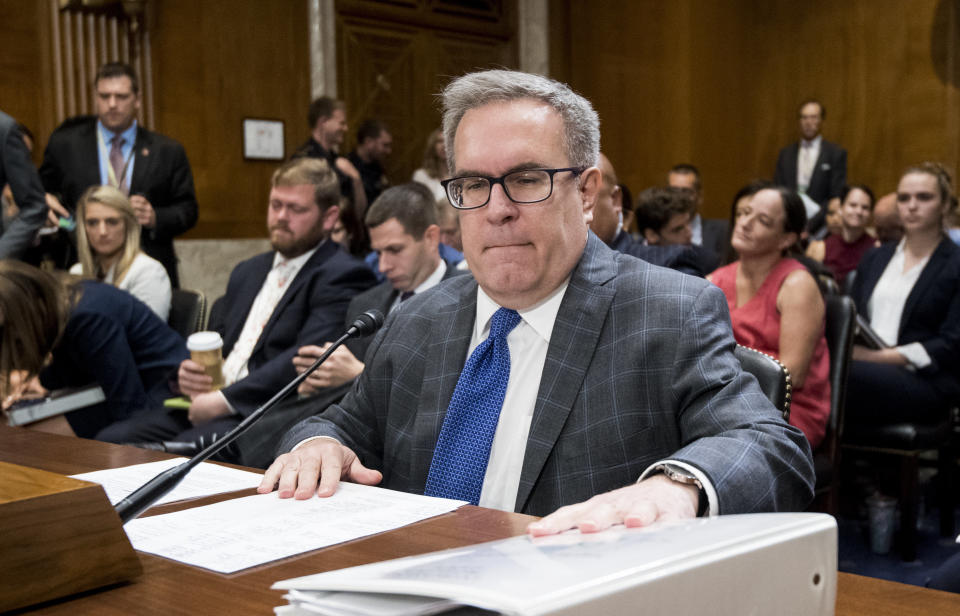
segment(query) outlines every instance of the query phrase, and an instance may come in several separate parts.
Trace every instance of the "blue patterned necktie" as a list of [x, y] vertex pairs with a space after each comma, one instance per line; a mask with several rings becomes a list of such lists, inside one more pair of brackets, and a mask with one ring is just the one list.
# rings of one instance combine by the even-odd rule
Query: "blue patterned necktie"
[[494, 435], [505, 395], [510, 373], [510, 355], [506, 337], [522, 319], [515, 310], [501, 308], [492, 316], [489, 337], [477, 346], [468, 359], [460, 375], [443, 423], [427, 479], [425, 494], [468, 501], [472, 504], [478, 504]]

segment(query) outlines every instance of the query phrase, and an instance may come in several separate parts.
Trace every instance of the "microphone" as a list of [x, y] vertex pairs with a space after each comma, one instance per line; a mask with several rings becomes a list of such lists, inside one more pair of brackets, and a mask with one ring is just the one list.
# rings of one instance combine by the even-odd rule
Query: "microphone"
[[307, 370], [300, 374], [272, 397], [221, 438], [213, 442], [190, 459], [157, 475], [118, 503], [114, 508], [124, 524], [135, 518], [172, 489], [196, 466], [216, 453], [235, 440], [295, 389], [313, 372], [340, 346], [348, 339], [372, 334], [383, 324], [384, 316], [379, 310], [370, 310], [358, 316], [345, 333], [332, 344]]

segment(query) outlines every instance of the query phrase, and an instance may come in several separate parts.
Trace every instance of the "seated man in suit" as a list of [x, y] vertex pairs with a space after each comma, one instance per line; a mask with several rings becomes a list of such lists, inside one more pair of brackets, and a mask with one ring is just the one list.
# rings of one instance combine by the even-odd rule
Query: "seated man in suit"
[[182, 362], [178, 374], [179, 391], [192, 398], [188, 413], [178, 411], [153, 413], [115, 425], [102, 439], [114, 442], [198, 441], [229, 430], [297, 376], [292, 364], [296, 349], [307, 344], [331, 340], [340, 335], [350, 299], [374, 285], [374, 276], [364, 264], [346, 253], [328, 237], [337, 219], [340, 199], [338, 179], [325, 161], [301, 157], [283, 165], [273, 174], [267, 212], [267, 225], [273, 250], [238, 264], [231, 274], [221, 308], [211, 315], [210, 329], [219, 332], [223, 338], [225, 388], [212, 391], [212, 380], [200, 365], [189, 359]]
[[[0, 212], [0, 259], [20, 257], [33, 243], [37, 232], [46, 218], [47, 210], [43, 190], [23, 135], [12, 117], [0, 111], [0, 186], [3, 190], [3, 205], [4, 211]], [[7, 190], [16, 206], [17, 213], [8, 218], [7, 205]]]
[[136, 117], [140, 107], [139, 86], [136, 74], [128, 64], [108, 63], [99, 68], [94, 82], [97, 116], [84, 116], [68, 119], [50, 136], [39, 173], [45, 190], [57, 197], [69, 213], [74, 213], [78, 199], [90, 185], [112, 185], [129, 196], [142, 229], [141, 248], [149, 255], [163, 264], [174, 288], [180, 287], [173, 240], [196, 225], [198, 211], [191, 169], [183, 148], [178, 142], [139, 126]]
[[682, 189], [688, 192], [694, 202], [693, 213], [690, 224], [691, 230], [691, 245], [700, 246], [710, 253], [718, 256], [724, 253], [726, 247], [729, 225], [727, 219], [705, 218], [701, 217], [700, 212], [703, 206], [703, 197], [701, 176], [697, 167], [688, 163], [680, 163], [672, 167], [667, 176], [668, 186]]
[[791, 189], [807, 196], [820, 206], [819, 212], [809, 217], [807, 229], [812, 235], [825, 225], [828, 201], [835, 199], [839, 200], [842, 191], [847, 182], [847, 151], [840, 146], [822, 139], [821, 128], [826, 116], [826, 109], [820, 101], [810, 99], [801, 104], [798, 111], [801, 140], [784, 147], [779, 152], [774, 175], [774, 183]]
[[698, 255], [691, 246], [679, 245], [649, 245], [636, 241], [623, 227], [623, 201], [615, 170], [608, 158], [600, 152], [599, 164], [602, 180], [589, 228], [605, 243], [612, 249], [644, 260], [652, 264], [670, 268], [689, 274], [703, 277], [712, 270], [706, 269]]
[[[414, 295], [424, 293], [446, 279], [466, 272], [443, 260], [438, 249], [440, 232], [436, 220], [436, 212], [431, 191], [422, 184], [412, 182], [387, 189], [373, 203], [366, 214], [365, 222], [369, 230], [372, 248], [379, 257], [380, 271], [387, 277], [386, 281], [355, 297], [350, 303], [344, 324], [347, 329], [358, 314], [374, 309], [386, 315]], [[298, 393], [311, 396], [324, 388], [335, 387], [351, 381], [361, 373], [364, 367], [363, 360], [372, 338], [352, 338], [338, 349], [299, 386]], [[293, 362], [299, 372], [305, 371], [329, 347], [329, 343], [322, 346], [311, 345], [300, 348]]]
[[341, 480], [464, 500], [484, 506], [539, 515], [554, 513], [530, 526], [532, 534], [556, 533], [573, 527], [596, 532], [613, 524], [646, 525], [659, 519], [723, 513], [803, 509], [811, 499], [813, 471], [809, 447], [800, 431], [786, 424], [733, 354], [734, 345], [725, 298], [710, 283], [610, 251], [588, 228], [600, 186], [598, 117], [589, 102], [558, 82], [533, 74], [496, 70], [469, 74], [453, 80], [443, 92], [445, 137], [453, 178], [443, 182], [452, 205], [461, 209], [463, 247], [474, 277], [455, 277], [391, 313], [366, 354], [367, 366], [343, 400], [290, 430], [258, 490], [302, 499], [333, 494]]
[[690, 267], [696, 273], [701, 276], [713, 271], [719, 263], [718, 255], [701, 246], [695, 246], [691, 244], [692, 233], [691, 222], [696, 206], [690, 193], [684, 189], [671, 187], [653, 187], [642, 191], [639, 195], [635, 214], [638, 228], [649, 246], [663, 247], [672, 246], [682, 246], [691, 250]]

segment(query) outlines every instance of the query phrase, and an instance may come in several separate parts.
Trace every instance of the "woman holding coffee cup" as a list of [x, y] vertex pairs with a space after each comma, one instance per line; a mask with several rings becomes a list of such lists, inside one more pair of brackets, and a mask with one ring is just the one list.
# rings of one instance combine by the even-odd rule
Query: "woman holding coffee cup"
[[142, 412], [162, 412], [163, 401], [174, 395], [169, 386], [170, 378], [188, 355], [183, 339], [141, 302], [111, 286], [47, 272], [14, 260], [1, 260], [0, 266], [0, 398], [5, 408], [14, 402], [28, 389], [36, 390], [37, 376], [43, 390], [99, 384], [106, 398], [103, 402], [32, 424], [33, 429], [109, 441], [110, 425]]
[[168, 318], [171, 301], [171, 285], [168, 274], [162, 264], [145, 253], [140, 249], [141, 228], [129, 199], [117, 188], [106, 186], [92, 186], [84, 192], [77, 204], [77, 218], [79, 222], [76, 232], [79, 262], [70, 268], [70, 273], [105, 282], [128, 292], [148, 306], [165, 322]]

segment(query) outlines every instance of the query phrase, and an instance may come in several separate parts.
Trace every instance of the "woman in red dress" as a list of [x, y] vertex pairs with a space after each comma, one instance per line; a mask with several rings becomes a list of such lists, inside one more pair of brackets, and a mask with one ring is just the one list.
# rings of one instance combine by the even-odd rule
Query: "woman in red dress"
[[738, 202], [731, 242], [741, 259], [713, 272], [708, 278], [723, 290], [727, 298], [735, 337], [738, 343], [777, 357], [789, 369], [793, 384], [790, 423], [803, 431], [813, 448], [823, 439], [830, 410], [829, 359], [824, 333], [825, 306], [815, 279], [800, 262], [785, 255], [795, 246], [806, 224], [805, 206], [795, 192], [779, 187], [761, 189], [749, 199]]

